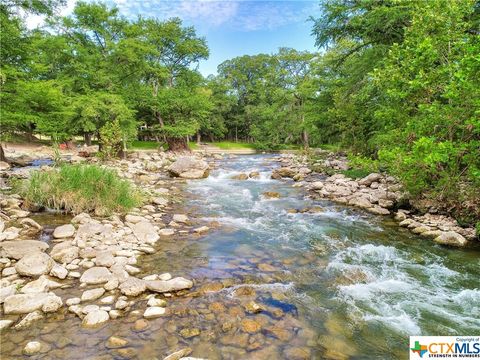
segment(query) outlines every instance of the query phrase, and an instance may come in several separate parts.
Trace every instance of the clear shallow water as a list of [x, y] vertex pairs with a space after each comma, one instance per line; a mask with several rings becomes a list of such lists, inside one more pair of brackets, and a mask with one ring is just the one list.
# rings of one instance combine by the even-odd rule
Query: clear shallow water
[[[82, 329], [78, 318], [66, 313], [56, 314], [29, 330], [2, 334], [2, 358], [16, 358], [27, 341], [40, 339], [52, 345], [45, 358], [100, 359], [134, 358], [145, 359], [160, 359], [172, 352], [187, 346], [193, 349], [193, 356], [214, 359], [373, 359], [408, 359], [408, 335], [477, 335], [480, 329], [480, 253], [478, 249], [460, 250], [447, 249], [412, 234], [386, 219], [325, 201], [311, 201], [301, 188], [292, 187], [293, 182], [270, 180], [271, 169], [278, 165], [266, 156], [247, 156], [218, 161], [219, 167], [207, 179], [189, 182], [185, 189], [188, 194], [182, 210], [198, 217], [201, 224], [218, 222], [220, 226], [201, 237], [177, 237], [159, 242], [157, 254], [139, 259], [145, 274], [170, 272], [175, 276], [195, 278], [196, 285], [187, 295], [169, 298], [166, 317], [150, 321], [148, 330], [135, 331], [133, 323], [142, 317], [145, 301], [137, 303], [136, 308], [143, 311], [110, 322], [103, 328], [95, 330]], [[104, 347], [106, 340], [112, 334], [129, 340], [130, 353]], [[230, 179], [236, 174], [260, 171], [261, 179], [243, 181]], [[261, 313], [251, 314], [244, 310], [250, 301], [254, 301], [265, 309]], [[265, 199], [261, 194], [266, 191], [275, 191], [281, 193], [281, 199]], [[188, 338], [181, 335], [182, 330], [199, 329], [200, 335]], [[81, 294], [81, 290], [67, 290], [62, 290], [71, 297]], [[253, 329], [247, 327], [246, 320], [253, 320], [256, 324]], [[292, 209], [305, 211], [314, 208], [316, 212], [292, 213]]]

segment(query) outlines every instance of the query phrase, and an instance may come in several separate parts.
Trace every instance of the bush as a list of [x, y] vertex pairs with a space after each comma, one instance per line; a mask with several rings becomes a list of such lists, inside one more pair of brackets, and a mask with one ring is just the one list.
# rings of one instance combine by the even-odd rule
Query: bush
[[142, 199], [140, 193], [128, 182], [119, 178], [115, 171], [94, 165], [64, 165], [57, 169], [34, 172], [29, 179], [17, 184], [17, 190], [24, 198], [27, 204], [34, 204], [60, 210], [65, 210], [73, 213], [88, 212], [94, 212], [98, 215], [103, 216], [116, 212], [125, 212], [139, 205]]

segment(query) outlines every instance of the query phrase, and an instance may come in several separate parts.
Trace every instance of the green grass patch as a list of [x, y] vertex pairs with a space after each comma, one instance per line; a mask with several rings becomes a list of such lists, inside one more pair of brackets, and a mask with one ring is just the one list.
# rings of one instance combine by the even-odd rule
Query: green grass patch
[[189, 142], [188, 145], [190, 150], [195, 150], [199, 148], [198, 144], [195, 142]]
[[93, 212], [97, 215], [102, 216], [110, 215], [115, 212], [123, 213], [127, 212], [132, 208], [140, 205], [142, 201], [142, 196], [129, 181], [122, 180], [114, 170], [106, 169], [96, 165], [64, 165], [57, 169], [34, 172], [29, 179], [16, 184], [15, 190], [23, 196], [27, 204], [34, 204], [60, 210], [65, 210], [72, 213]]
[[365, 177], [371, 173], [368, 169], [360, 168], [356, 168], [358, 169], [352, 169], [341, 171], [341, 173], [345, 175], [347, 177], [354, 179], [364, 178]]
[[131, 149], [140, 150], [156, 150], [163, 144], [155, 141], [140, 141], [136, 140], [131, 142], [130, 147]]
[[229, 150], [230, 149], [255, 149], [255, 145], [251, 143], [239, 142], [221, 141], [223, 142], [215, 142], [211, 144], [218, 147], [221, 149]]

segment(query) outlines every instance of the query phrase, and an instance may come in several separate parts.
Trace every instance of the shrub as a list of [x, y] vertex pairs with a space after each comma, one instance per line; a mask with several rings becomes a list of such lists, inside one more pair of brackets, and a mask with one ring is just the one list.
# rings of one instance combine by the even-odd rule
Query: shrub
[[108, 215], [114, 212], [126, 212], [130, 209], [140, 204], [142, 199], [140, 193], [128, 182], [119, 178], [115, 171], [94, 165], [64, 165], [57, 169], [34, 172], [30, 178], [18, 184], [16, 189], [24, 198], [27, 204], [35, 204], [59, 210], [65, 210], [73, 213], [92, 212], [101, 216]]

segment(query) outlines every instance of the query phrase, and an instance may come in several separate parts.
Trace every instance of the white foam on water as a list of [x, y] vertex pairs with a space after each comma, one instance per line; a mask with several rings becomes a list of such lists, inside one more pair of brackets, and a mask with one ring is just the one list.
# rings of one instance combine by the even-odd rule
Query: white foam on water
[[393, 328], [398, 331], [405, 334], [410, 335], [417, 335], [421, 334], [421, 329], [418, 324], [416, 320], [404, 312], [399, 313], [401, 314], [395, 315], [365, 315], [364, 320], [368, 322], [380, 322], [384, 325], [388, 327]]
[[373, 300], [378, 297], [384, 295], [403, 294], [414, 289], [414, 285], [400, 280], [392, 279], [383, 280], [375, 281], [364, 284], [360, 283], [349, 285], [342, 285], [338, 286], [340, 293], [355, 300]]

